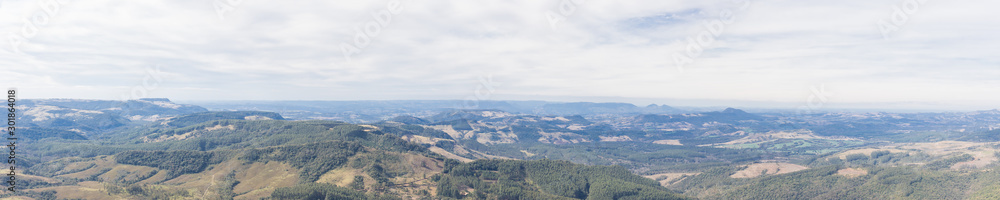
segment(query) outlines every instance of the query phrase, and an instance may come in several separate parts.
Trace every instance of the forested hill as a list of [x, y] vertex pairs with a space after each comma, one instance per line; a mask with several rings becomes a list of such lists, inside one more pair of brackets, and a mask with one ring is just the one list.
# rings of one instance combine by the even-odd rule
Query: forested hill
[[618, 166], [588, 166], [575, 164], [565, 161], [544, 160], [530, 161], [506, 160], [479, 160], [469, 163], [459, 164], [452, 162], [445, 166], [445, 175], [436, 177], [438, 184], [438, 194], [442, 196], [464, 199], [607, 199], [662, 200], [687, 199], [662, 187], [656, 181], [635, 175], [625, 168]]
[[[678, 114], [634, 113], [624, 104], [578, 104], [550, 106], [552, 110], [583, 108], [599, 114], [567, 115], [531, 115], [500, 109], [465, 109], [392, 115], [367, 125], [328, 120], [299, 120], [268, 111], [207, 111], [170, 103], [163, 99], [148, 99], [134, 102], [171, 110], [151, 115], [128, 115], [123, 106], [90, 101], [37, 103], [23, 109], [29, 121], [22, 131], [25, 136], [18, 147], [18, 185], [25, 190], [17, 195], [39, 199], [675, 199], [689, 197], [710, 199], [996, 199], [1000, 196], [1000, 110], [958, 113], [750, 113], [734, 108], [707, 112]], [[339, 114], [354, 116], [361, 112], [345, 111]]]
[[100, 134], [106, 131], [138, 123], [145, 123], [181, 115], [207, 111], [207, 109], [193, 105], [175, 104], [168, 99], [160, 98], [144, 99], [121, 101], [99, 100], [63, 99], [26, 99], [18, 101], [18, 127], [36, 127], [48, 129], [77, 132], [82, 135], [88, 136], [94, 134]]
[[300, 120], [311, 119], [331, 119], [354, 123], [373, 123], [401, 115], [416, 115], [421, 117], [447, 111], [468, 109], [497, 110], [520, 114], [547, 115], [576, 115], [639, 114], [677, 114], [691, 112], [666, 105], [651, 104], [642, 106], [626, 103], [561, 102], [533, 101], [504, 101], [482, 100], [473, 103], [461, 100], [389, 100], [387, 101], [203, 101], [194, 103], [214, 111], [229, 110], [255, 110], [277, 112], [290, 119]]
[[[583, 199], [646, 199], [653, 196], [665, 199], [682, 198], [653, 181], [636, 175], [621, 167], [592, 167], [561, 161], [478, 161], [467, 165], [429, 150], [431, 145], [409, 142], [399, 136], [414, 135], [414, 131], [437, 132], [420, 134], [446, 136], [444, 132], [428, 129], [410, 129], [393, 126], [356, 124], [321, 120], [289, 121], [277, 113], [253, 111], [226, 111], [222, 112], [197, 112], [145, 123], [131, 123], [103, 132], [88, 140], [69, 133], [57, 132], [48, 139], [25, 148], [34, 157], [45, 158], [23, 164], [22, 182], [26, 190], [18, 195], [40, 199], [339, 199], [418, 199], [423, 198], [458, 199], [536, 199], [540, 198]], [[482, 173], [498, 175], [481, 177]]]

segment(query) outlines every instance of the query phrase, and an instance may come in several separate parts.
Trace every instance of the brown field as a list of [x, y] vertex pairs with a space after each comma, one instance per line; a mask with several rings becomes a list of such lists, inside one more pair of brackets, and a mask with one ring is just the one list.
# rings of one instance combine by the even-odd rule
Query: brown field
[[[471, 136], [470, 134], [468, 138], [466, 138], [466, 133], [458, 131], [454, 129], [453, 129], [451, 125], [435, 125], [433, 126], [421, 125], [425, 128], [429, 128], [445, 132], [447, 134], [453, 138], [454, 139], [466, 139], [471, 138], [472, 134]], [[472, 132], [470, 131], [464, 131], [467, 132]]]
[[468, 149], [472, 155], [479, 159], [502, 159], [511, 160], [515, 160], [517, 159], [501, 156], [499, 156], [487, 154], [479, 151]]
[[471, 162], [474, 160], [467, 158], [466, 158], [456, 155], [441, 148], [439, 147], [433, 146], [428, 149], [433, 152], [451, 159], [455, 159], [464, 162]]
[[363, 172], [361, 169], [356, 169], [348, 167], [343, 167], [336, 169], [332, 170], [322, 175], [317, 182], [320, 183], [328, 183], [342, 187], [348, 187], [350, 183], [352, 183], [355, 176], [360, 175], [364, 177], [366, 183], [373, 183], [374, 180]]
[[745, 137], [735, 140], [723, 143], [714, 144], [700, 145], [701, 146], [709, 146], [728, 145], [743, 144], [777, 140], [778, 139], [812, 139], [835, 140], [858, 140], [853, 138], [843, 137], [835, 137], [819, 136], [810, 131], [806, 130], [799, 130], [795, 131], [773, 131], [766, 133], [753, 133]]
[[690, 176], [694, 176], [699, 174], [701, 173], [660, 173], [662, 174], [657, 174], [645, 176], [644, 177], [658, 181], [661, 185], [665, 187], [681, 181], [685, 179]]
[[111, 170], [99, 176], [98, 175], [99, 180], [117, 180], [142, 181], [148, 177], [141, 177], [158, 169], [155, 168], [143, 166], [127, 165], [119, 164], [114, 166]]
[[888, 151], [892, 153], [907, 153], [911, 151], [897, 149], [887, 148], [866, 148], [864, 149], [857, 149], [849, 150], [835, 154], [834, 156], [838, 157], [841, 159], [846, 159], [847, 154], [848, 155], [857, 154], [862, 154], [867, 156], [871, 155], [872, 152], [879, 151]]
[[[395, 170], [401, 170], [409, 172], [405, 175], [396, 177], [391, 181], [400, 186], [393, 189], [395, 191], [401, 193], [404, 199], [417, 199], [420, 197], [407, 195], [414, 194], [419, 190], [426, 190], [432, 194], [436, 194], [436, 184], [431, 181], [429, 177], [440, 173], [444, 166], [443, 162], [422, 156], [410, 154], [412, 155], [405, 155], [403, 165], [397, 165]], [[406, 169], [399, 169], [400, 167]]]
[[[936, 156], [944, 156], [958, 154], [967, 154], [972, 155], [975, 159], [971, 161], [957, 163], [950, 168], [953, 169], [981, 169], [995, 163], [999, 160], [995, 155], [996, 152], [1000, 152], [1000, 150], [993, 147], [998, 142], [991, 142], [987, 143], [979, 142], [949, 141], [943, 141], [931, 143], [910, 143], [896, 144], [875, 148], [855, 149], [842, 152], [835, 154], [834, 156], [844, 159], [847, 155], [856, 154], [870, 155], [872, 152], [882, 150], [889, 151], [893, 153], [924, 153]], [[922, 164], [920, 163], [910, 163], [913, 164]]]
[[17, 177], [15, 178], [18, 180], [27, 180], [45, 182], [52, 184], [60, 183], [61, 181], [59, 180], [47, 177], [38, 176], [25, 174], [24, 175], [23, 170], [16, 170]]
[[653, 142], [655, 144], [673, 145], [682, 145], [680, 141], [678, 140], [658, 140]]
[[977, 169], [986, 167], [989, 165], [998, 161], [998, 159], [995, 155], [995, 151], [986, 150], [984, 151], [976, 151], [966, 152], [971, 155], [976, 159], [970, 161], [960, 162], [955, 164], [950, 168], [955, 170], [962, 169]]
[[949, 141], [940, 141], [942, 142], [928, 143], [917, 143], [902, 145], [897, 148], [908, 149], [922, 152], [933, 155], [944, 155], [955, 154], [955, 153], [972, 155], [975, 159], [971, 161], [957, 163], [950, 168], [953, 169], [966, 169], [983, 168], [998, 161], [998, 159], [994, 154], [1000, 150], [993, 147], [998, 142], [991, 142], [987, 143], [979, 142]]
[[66, 186], [61, 186], [42, 188], [30, 189], [25, 191], [34, 191], [36, 192], [53, 190], [56, 191], [57, 198], [62, 199], [120, 199], [109, 195], [105, 192], [103, 188], [103, 184], [97, 182], [89, 181], [84, 181], [86, 182], [81, 182], [76, 185]]
[[531, 157], [536, 155], [536, 154], [529, 152], [526, 150], [519, 150], [526, 155], [524, 156], [527, 157]]
[[432, 138], [424, 136], [416, 135], [405, 135], [400, 138], [411, 142], [422, 144], [432, 144], [432, 145], [439, 141], [455, 141], [450, 139]]
[[159, 172], [151, 177], [137, 183], [142, 184], [152, 184], [159, 183], [165, 181], [166, 181], [168, 170], [160, 170]]
[[272, 191], [277, 188], [291, 186], [298, 183], [299, 170], [294, 168], [288, 164], [281, 162], [275, 162], [271, 161], [266, 163], [254, 163], [250, 165], [244, 170], [237, 171], [235, 178], [241, 181], [233, 188], [233, 192], [237, 194], [242, 194], [233, 199], [259, 199], [266, 196], [269, 196]]
[[193, 190], [193, 194], [204, 197], [213, 195], [211, 189], [224, 180], [227, 175], [233, 173], [235, 178], [241, 181], [233, 188], [233, 192], [239, 195], [234, 199], [258, 199], [267, 195], [276, 188], [292, 186], [298, 182], [298, 170], [285, 163], [281, 162], [254, 163], [247, 165], [242, 164], [242, 161], [236, 160], [230, 160], [219, 164], [213, 165], [208, 169], [200, 173], [182, 175], [176, 178], [163, 182], [162, 185], [174, 186], [182, 189]]
[[868, 172], [868, 171], [863, 169], [853, 168], [844, 168], [846, 169], [841, 169], [837, 171], [837, 175], [845, 176], [846, 177], [851, 178], [863, 176], [869, 173]]
[[76, 171], [82, 169], [87, 169], [78, 172], [60, 175], [55, 177], [86, 179], [92, 176], [99, 176], [103, 172], [109, 168], [113, 168], [116, 164], [112, 156], [100, 156], [87, 161], [79, 162], [74, 162], [67, 165], [64, 169], [56, 173], [58, 174], [66, 172]]
[[938, 155], [947, 154], [955, 152], [967, 152], [971, 149], [993, 149], [985, 146], [988, 145], [996, 144], [995, 142], [991, 143], [974, 142], [954, 141], [940, 141], [942, 142], [926, 143], [913, 143], [900, 145], [898, 148], [903, 149], [913, 150], [917, 150], [923, 152], [934, 155]]
[[[176, 192], [185, 191], [188, 199], [213, 199], [218, 197], [221, 188], [226, 188], [227, 178], [231, 176], [238, 181], [231, 191], [237, 195], [233, 199], [260, 199], [269, 196], [275, 189], [292, 186], [299, 183], [300, 170], [284, 162], [262, 162], [246, 163], [237, 159], [233, 159], [209, 166], [202, 172], [191, 174], [184, 174], [172, 179], [166, 180], [168, 170], [159, 169], [143, 166], [116, 164], [112, 156], [102, 156], [93, 158], [70, 158], [64, 161], [65, 165], [54, 165], [62, 174], [54, 178], [25, 175], [23, 179], [56, 183], [62, 182], [61, 178], [78, 178], [83, 179], [96, 178], [102, 182], [88, 181], [80, 182], [74, 185], [68, 185], [31, 189], [26, 191], [56, 191], [58, 199], [120, 199], [135, 198], [124, 193], [108, 194], [107, 188], [124, 188], [126, 185], [114, 184], [106, 184], [122, 180], [139, 181], [135, 183], [162, 192]], [[445, 164], [441, 161], [420, 155], [389, 152], [390, 156], [397, 156], [401, 159], [397, 162], [385, 162], [381, 163], [385, 170], [406, 173], [391, 179], [395, 186], [389, 190], [406, 197], [424, 189], [434, 195], [436, 185], [429, 180], [431, 176], [439, 174]], [[317, 182], [331, 183], [340, 186], [348, 186], [357, 174], [365, 177], [365, 184], [370, 185], [377, 183], [362, 170], [350, 168], [345, 166], [325, 173]], [[8, 197], [7, 199], [24, 199], [19, 197]]]
[[807, 169], [809, 168], [804, 166], [788, 163], [758, 163], [754, 164], [748, 165], [746, 169], [741, 170], [730, 176], [732, 178], [750, 178], [757, 177], [763, 175], [784, 174]]

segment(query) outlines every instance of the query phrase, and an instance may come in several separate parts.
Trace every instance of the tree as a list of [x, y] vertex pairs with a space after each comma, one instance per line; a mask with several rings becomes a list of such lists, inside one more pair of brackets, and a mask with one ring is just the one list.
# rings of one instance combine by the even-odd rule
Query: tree
[[356, 175], [354, 178], [354, 180], [349, 185], [352, 189], [360, 191], [365, 189], [364, 186], [364, 177], [360, 175]]

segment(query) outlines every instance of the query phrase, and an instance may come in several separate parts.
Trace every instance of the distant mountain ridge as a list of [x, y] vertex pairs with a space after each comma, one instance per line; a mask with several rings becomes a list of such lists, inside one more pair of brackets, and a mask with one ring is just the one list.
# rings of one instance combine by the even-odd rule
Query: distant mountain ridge
[[665, 105], [658, 105], [654, 104], [644, 107], [638, 107], [629, 103], [603, 103], [581, 102], [574, 102], [572, 103], [556, 103], [546, 104], [538, 111], [534, 114], [557, 115], [573, 115], [606, 114], [645, 113], [659, 113], [663, 114], [668, 113], [674, 113], [681, 112], [681, 110]]
[[392, 100], [388, 101], [230, 101], [194, 102], [213, 111], [228, 111], [255, 110], [276, 112], [290, 119], [321, 119], [336, 120], [354, 123], [370, 123], [390, 119], [397, 116], [406, 115], [424, 118], [453, 110], [497, 110], [514, 114], [549, 115], [561, 116], [570, 115], [621, 114], [677, 114], [689, 112], [665, 105], [652, 104], [642, 107], [627, 103], [558, 102], [534, 101], [478, 101], [474, 103], [456, 100]]
[[19, 109], [18, 123], [21, 127], [34, 128], [42, 136], [32, 136], [38, 139], [50, 136], [66, 138], [83, 139], [66, 132], [85, 135], [125, 126], [130, 123], [149, 122], [169, 118], [175, 116], [207, 111], [207, 109], [193, 105], [176, 104], [165, 98], [153, 98], [151, 99], [144, 99], [121, 101], [103, 100], [65, 99], [24, 99], [19, 101], [17, 105]]
[[[642, 107], [619, 103], [561, 103], [530, 101], [482, 101], [477, 108], [437, 107], [447, 103], [412, 101], [366, 101], [347, 103], [342, 107], [325, 107], [329, 102], [296, 103], [298, 107], [270, 106], [276, 110], [211, 110], [159, 98], [119, 101], [53, 99], [25, 102], [24, 138], [19, 165], [27, 169], [17, 178], [27, 192], [0, 195], [0, 199], [22, 194], [38, 199], [459, 199], [681, 199], [676, 193], [706, 199], [901, 199], [927, 197], [935, 199], [995, 199], [1000, 175], [996, 159], [1000, 156], [1000, 110], [944, 113], [839, 112], [802, 114], [754, 112], [722, 107], [702, 112], [671, 113], [672, 107], [656, 105]], [[340, 119], [379, 121], [351, 124]], [[895, 187], [893, 192], [876, 192]]]
[[685, 122], [699, 124], [701, 123], [714, 122], [735, 123], [740, 121], [749, 120], [760, 120], [765, 119], [758, 115], [748, 113], [742, 110], [733, 108], [728, 108], [722, 111], [716, 111], [693, 114], [660, 115], [650, 114], [636, 116], [635, 121], [639, 123], [662, 123]]

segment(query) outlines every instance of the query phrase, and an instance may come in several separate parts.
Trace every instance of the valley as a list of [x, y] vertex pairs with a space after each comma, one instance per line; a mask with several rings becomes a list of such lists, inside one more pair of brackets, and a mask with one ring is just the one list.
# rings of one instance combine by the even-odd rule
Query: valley
[[[302, 109], [330, 104], [341, 105], [310, 114], [305, 110], [232, 109], [246, 104], [211, 103], [207, 108], [156, 99], [117, 101], [60, 100], [28, 100], [22, 105], [25, 141], [19, 142], [18, 183], [24, 190], [0, 195], [4, 199], [695, 199], [971, 199], [996, 197], [1000, 187], [1000, 131], [1000, 110], [956, 113], [823, 113], [804, 116], [780, 112], [750, 113], [734, 108], [711, 111], [691, 111], [663, 106], [636, 107], [626, 104], [527, 102], [483, 102], [484, 109], [450, 109], [445, 102], [426, 101], [398, 102], [287, 102], [275, 104], [303, 104]], [[361, 114], [367, 117], [329, 121], [329, 117]], [[366, 110], [381, 105], [384, 110]]]

